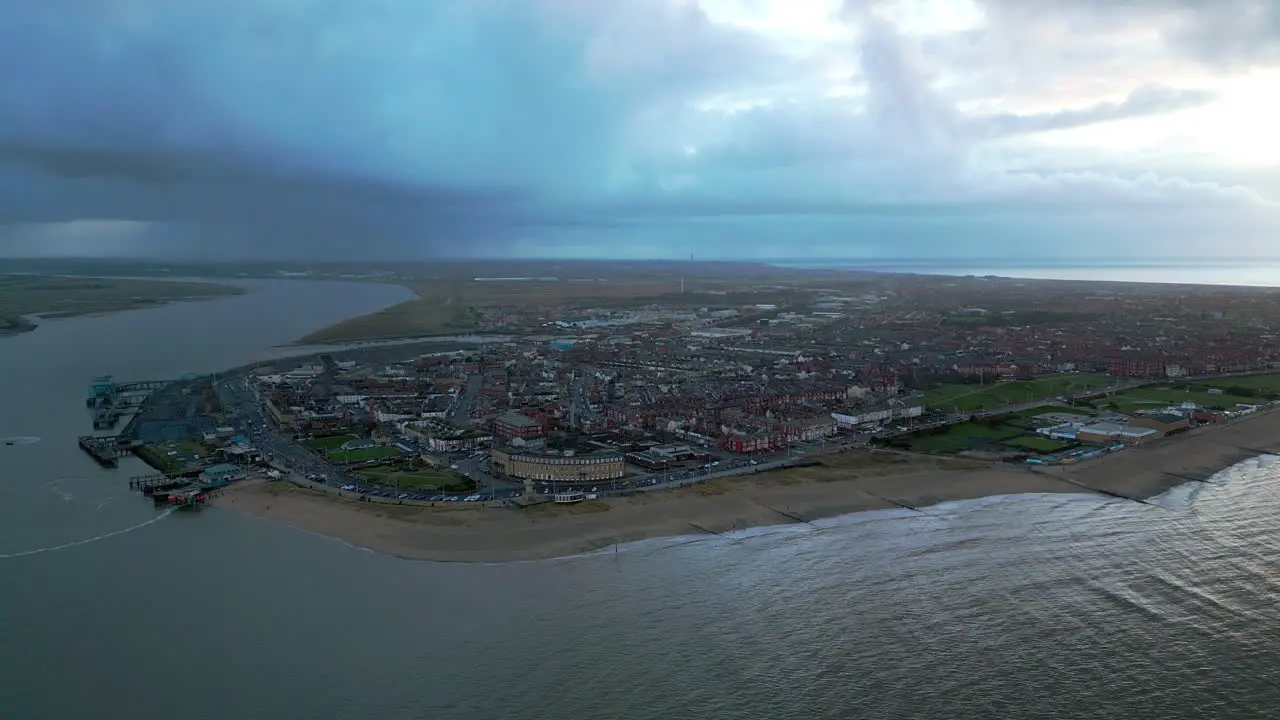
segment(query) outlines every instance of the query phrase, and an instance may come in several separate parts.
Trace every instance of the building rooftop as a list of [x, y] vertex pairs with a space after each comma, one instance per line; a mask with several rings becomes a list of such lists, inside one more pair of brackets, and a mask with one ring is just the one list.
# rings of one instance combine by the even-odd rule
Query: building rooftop
[[505, 412], [496, 419], [505, 424], [516, 427], [535, 427], [540, 425], [537, 421], [527, 416], [517, 412]]
[[1080, 428], [1080, 432], [1090, 433], [1100, 435], [1114, 435], [1134, 437], [1139, 437], [1149, 435], [1157, 432], [1150, 428], [1146, 428], [1124, 425], [1118, 423], [1102, 422]]
[[512, 447], [507, 447], [501, 450], [511, 456], [529, 459], [535, 458], [547, 460], [614, 460], [623, 458], [623, 454], [619, 451], [606, 449], [589, 452], [566, 452], [550, 449], [536, 449]]
[[204, 474], [214, 475], [240, 472], [241, 468], [237, 465], [226, 463], [218, 464], [205, 468], [201, 473]]

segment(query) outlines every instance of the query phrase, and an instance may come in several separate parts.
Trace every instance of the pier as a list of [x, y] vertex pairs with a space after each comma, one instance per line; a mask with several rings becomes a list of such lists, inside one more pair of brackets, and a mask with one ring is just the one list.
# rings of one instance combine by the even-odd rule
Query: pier
[[167, 385], [168, 381], [151, 380], [116, 383], [108, 374], [97, 378], [90, 384], [85, 406], [94, 412], [93, 426], [95, 430], [106, 430], [114, 428], [124, 414], [136, 412], [143, 406], [152, 392]]
[[190, 485], [192, 481], [180, 474], [152, 474], [141, 476], [136, 476], [130, 479], [129, 486], [131, 490], [137, 490], [146, 496], [155, 496], [176, 489]]
[[163, 387], [171, 381], [164, 380], [153, 380], [135, 381], [120, 383], [114, 382], [111, 375], [105, 375], [97, 378], [90, 384], [86, 407], [96, 407], [106, 404], [117, 404], [118, 396], [126, 394], [150, 392]]
[[127, 451], [121, 444], [119, 436], [98, 436], [88, 435], [79, 437], [78, 442], [80, 448], [87, 453], [102, 466], [112, 468], [118, 467], [118, 458]]
[[197, 509], [203, 505], [208, 498], [210, 485], [199, 482], [194, 478], [178, 474], [151, 474], [130, 478], [130, 489], [141, 491], [143, 495], [152, 499], [156, 505], [170, 505], [182, 509]]

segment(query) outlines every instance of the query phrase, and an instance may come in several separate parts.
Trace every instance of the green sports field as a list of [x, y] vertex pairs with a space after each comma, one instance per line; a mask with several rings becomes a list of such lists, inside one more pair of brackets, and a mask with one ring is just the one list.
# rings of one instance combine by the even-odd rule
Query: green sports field
[[1005, 382], [992, 385], [952, 384], [943, 385], [926, 392], [921, 402], [927, 407], [936, 408], [945, 412], [972, 412], [1102, 388], [1114, 383], [1115, 379], [1103, 374], [1065, 374], [1042, 377], [1031, 380]]

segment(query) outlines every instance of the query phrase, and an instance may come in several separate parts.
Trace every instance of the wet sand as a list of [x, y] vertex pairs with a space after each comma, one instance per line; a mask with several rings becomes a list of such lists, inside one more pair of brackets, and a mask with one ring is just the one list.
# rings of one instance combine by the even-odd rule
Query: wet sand
[[1007, 464], [854, 450], [823, 456], [821, 465], [719, 479], [683, 489], [564, 505], [545, 504], [528, 508], [443, 505], [428, 507], [383, 504], [340, 498], [280, 481], [236, 484], [214, 500], [213, 505], [270, 519], [337, 538], [368, 549], [407, 558], [446, 561], [512, 561], [573, 555], [647, 538], [722, 533], [751, 527], [811, 521], [860, 511], [892, 509], [904, 504], [918, 509], [942, 502], [1021, 493], [1085, 493], [1090, 489], [1135, 499], [1150, 498], [1180, 484], [1203, 479], [1261, 451], [1280, 447], [1280, 413], [1270, 411], [1221, 427], [1206, 427], [1076, 465], [1032, 470]]

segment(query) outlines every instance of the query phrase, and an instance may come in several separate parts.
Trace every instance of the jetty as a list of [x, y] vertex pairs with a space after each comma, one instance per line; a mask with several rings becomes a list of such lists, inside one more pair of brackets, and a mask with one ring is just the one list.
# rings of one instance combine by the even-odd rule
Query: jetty
[[94, 413], [93, 424], [95, 430], [108, 430], [114, 428], [124, 414], [137, 412], [146, 402], [149, 396], [155, 391], [167, 385], [169, 381], [151, 380], [116, 383], [108, 374], [97, 378], [90, 384], [85, 405]]
[[169, 492], [189, 487], [192, 483], [191, 479], [180, 474], [150, 474], [131, 478], [129, 483], [130, 489], [139, 491], [145, 496], [150, 497], [158, 504], [168, 502]]
[[197, 478], [181, 474], [156, 474], [137, 476], [130, 479], [130, 489], [140, 491], [143, 495], [152, 499], [157, 506], [168, 505], [181, 509], [197, 509], [203, 505], [208, 498], [210, 490], [220, 486], [220, 484], [200, 482]]
[[79, 437], [78, 442], [79, 447], [88, 454], [103, 467], [114, 468], [118, 466], [118, 460], [120, 456], [126, 454], [127, 449], [122, 445], [120, 436], [99, 436], [88, 435]]
[[121, 395], [136, 393], [150, 392], [162, 388], [170, 382], [166, 380], [155, 380], [135, 381], [119, 383], [113, 381], [112, 376], [106, 375], [97, 378], [90, 384], [85, 406], [92, 408], [117, 404]]

